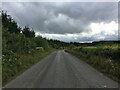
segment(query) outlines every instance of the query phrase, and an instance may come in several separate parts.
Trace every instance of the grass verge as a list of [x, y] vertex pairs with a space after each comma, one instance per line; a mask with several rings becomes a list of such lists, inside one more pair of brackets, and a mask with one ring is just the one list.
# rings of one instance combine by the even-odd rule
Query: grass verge
[[[100, 50], [100, 49], [98, 50], [97, 48], [87, 49], [89, 48], [85, 49], [81, 48], [82, 49], [78, 48], [76, 49], [69, 50], [64, 50], [69, 53], [70, 53], [75, 56], [89, 64], [96, 69], [101, 72], [105, 75], [114, 80], [120, 83], [120, 62], [119, 62], [120, 60], [116, 59], [118, 60], [113, 60], [112, 57], [102, 56], [100, 53], [100, 51], [104, 52], [104, 50]], [[112, 52], [108, 52], [106, 53], [110, 53]], [[104, 55], [106, 55], [105, 52]]]
[[37, 50], [31, 53], [22, 55], [16, 55], [16, 54], [13, 56], [8, 58], [10, 59], [5, 59], [8, 57], [3, 58], [2, 69], [2, 82], [3, 86], [19, 75], [32, 66], [36, 63], [40, 61], [42, 59], [48, 55], [52, 52], [56, 50], [50, 49], [50, 50], [44, 51]]

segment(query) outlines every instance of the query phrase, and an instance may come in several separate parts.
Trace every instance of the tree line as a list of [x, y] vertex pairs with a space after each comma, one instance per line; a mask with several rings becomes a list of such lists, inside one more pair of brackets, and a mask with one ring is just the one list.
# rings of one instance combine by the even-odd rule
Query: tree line
[[2, 12], [1, 16], [2, 18], [2, 49], [3, 47], [2, 51], [4, 55], [9, 55], [9, 53], [29, 53], [35, 50], [36, 47], [43, 47], [44, 50], [46, 50], [50, 48], [54, 48], [59, 49], [59, 48], [68, 47], [69, 43], [64, 42], [57, 40], [49, 39], [51, 40], [42, 37], [40, 36], [35, 36], [35, 32], [33, 28], [32, 30], [29, 26], [24, 26], [22, 29], [17, 23], [12, 17], [12, 16], [7, 14], [7, 12], [3, 11]]
[[23, 28], [20, 27], [17, 23], [11, 16], [6, 13], [8, 12], [2, 11], [1, 18], [2, 16], [2, 44], [3, 50], [2, 50], [4, 55], [8, 55], [8, 53], [27, 53], [33, 50], [37, 47], [43, 47], [44, 49], [48, 49], [49, 47], [48, 41], [44, 38], [43, 38], [40, 36], [35, 37], [35, 31], [28, 26], [26, 26]]

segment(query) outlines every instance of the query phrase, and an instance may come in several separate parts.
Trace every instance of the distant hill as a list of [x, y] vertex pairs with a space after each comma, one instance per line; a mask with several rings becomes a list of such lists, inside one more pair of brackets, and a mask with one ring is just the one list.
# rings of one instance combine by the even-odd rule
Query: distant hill
[[90, 46], [94, 45], [107, 44], [120, 44], [120, 41], [114, 40], [115, 41], [110, 40], [112, 41], [94, 41], [91, 43], [84, 43], [74, 42], [70, 42], [70, 44], [74, 44], [76, 46]]

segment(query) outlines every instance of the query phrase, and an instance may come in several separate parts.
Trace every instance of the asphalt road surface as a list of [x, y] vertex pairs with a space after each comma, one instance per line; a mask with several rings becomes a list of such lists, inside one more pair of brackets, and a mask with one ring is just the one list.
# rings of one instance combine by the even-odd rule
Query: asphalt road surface
[[56, 51], [51, 54], [36, 64], [19, 76], [15, 79], [13, 80], [4, 87], [7, 88], [118, 88], [118, 83], [112, 80], [105, 76], [101, 73], [96, 70], [89, 65], [73, 56], [67, 53], [62, 50], [58, 51]]

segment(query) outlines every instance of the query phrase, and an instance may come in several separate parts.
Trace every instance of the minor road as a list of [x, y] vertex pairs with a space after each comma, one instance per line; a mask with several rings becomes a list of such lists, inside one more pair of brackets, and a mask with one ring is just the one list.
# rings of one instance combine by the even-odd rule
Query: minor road
[[105, 76], [101, 73], [96, 70], [89, 65], [73, 56], [67, 53], [62, 50], [58, 51], [56, 51], [51, 54], [36, 64], [19, 76], [15, 79], [13, 80], [4, 87], [7, 88], [116, 88], [118, 87], [118, 83]]

